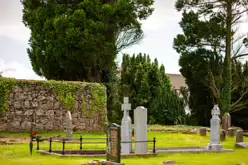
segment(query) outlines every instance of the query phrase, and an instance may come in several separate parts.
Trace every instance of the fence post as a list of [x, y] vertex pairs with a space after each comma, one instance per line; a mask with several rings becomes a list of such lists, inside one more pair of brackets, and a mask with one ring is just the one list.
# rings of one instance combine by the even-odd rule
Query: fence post
[[49, 143], [50, 141], [49, 146], [49, 152], [52, 152], [52, 138], [50, 137]]
[[63, 151], [62, 153], [64, 156], [65, 152], [65, 140], [64, 138], [62, 144], [63, 142]]
[[80, 150], [82, 150], [82, 136], [80, 136]]
[[155, 155], [156, 151], [156, 137], [154, 137], [153, 142], [153, 152]]
[[40, 140], [39, 142], [39, 137], [37, 137], [37, 150], [39, 150], [39, 144]]

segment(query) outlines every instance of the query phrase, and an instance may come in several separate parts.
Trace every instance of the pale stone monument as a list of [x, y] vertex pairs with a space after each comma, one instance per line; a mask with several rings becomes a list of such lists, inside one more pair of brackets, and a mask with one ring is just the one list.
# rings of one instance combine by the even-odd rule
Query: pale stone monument
[[222, 129], [226, 131], [228, 131], [228, 128], [232, 127], [231, 126], [231, 117], [229, 113], [225, 113], [223, 117], [222, 118]]
[[[131, 142], [132, 140], [132, 124], [131, 119], [129, 115], [129, 111], [131, 110], [131, 104], [127, 103], [129, 102], [129, 98], [128, 97], [124, 97], [124, 103], [122, 105], [122, 110], [124, 113], [124, 115], [122, 119], [121, 126], [121, 141], [124, 142]], [[130, 154], [131, 151], [132, 153], [132, 143], [121, 143], [121, 153], [126, 154]]]
[[147, 109], [141, 105], [134, 110], [134, 123], [135, 127], [134, 131], [135, 137], [135, 145], [135, 153], [138, 154], [146, 154], [148, 151], [148, 142], [138, 142], [140, 141], [148, 141], [147, 121]]
[[214, 105], [214, 106], [211, 112], [212, 116], [211, 120], [210, 121], [211, 127], [210, 125], [211, 129], [210, 135], [211, 133], [210, 140], [210, 144], [208, 144], [207, 149], [207, 150], [214, 151], [219, 151], [223, 149], [222, 145], [220, 143], [220, 120], [219, 116], [220, 114], [220, 110], [218, 106], [219, 105]]
[[68, 139], [72, 139], [73, 137], [73, 130], [72, 121], [71, 112], [69, 111], [67, 111], [66, 116], [66, 136]]

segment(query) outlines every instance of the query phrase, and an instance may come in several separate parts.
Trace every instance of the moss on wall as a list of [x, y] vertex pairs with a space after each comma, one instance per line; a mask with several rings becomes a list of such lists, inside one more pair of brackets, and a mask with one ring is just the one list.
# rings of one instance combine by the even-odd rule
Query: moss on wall
[[[104, 115], [100, 117], [105, 120], [106, 111], [107, 97], [106, 92], [106, 88], [104, 85], [96, 83], [78, 82], [56, 81], [53, 80], [49, 81], [26, 80], [25, 80], [19, 80], [8, 78], [0, 78], [0, 114], [9, 109], [8, 105], [9, 95], [13, 89], [17, 86], [21, 88], [23, 88], [29, 85], [32, 85], [48, 87], [59, 96], [60, 100], [61, 103], [65, 106], [66, 110], [68, 110], [73, 111], [76, 100], [76, 93], [80, 92], [84, 93], [86, 85], [90, 90], [91, 94], [94, 97], [91, 99], [90, 106], [90, 111], [85, 111], [86, 108], [82, 109], [82, 111], [88, 115], [95, 115], [97, 111], [98, 113], [99, 111], [101, 115]], [[83, 107], [86, 107], [86, 99], [84, 95], [82, 95], [82, 102], [85, 106]]]

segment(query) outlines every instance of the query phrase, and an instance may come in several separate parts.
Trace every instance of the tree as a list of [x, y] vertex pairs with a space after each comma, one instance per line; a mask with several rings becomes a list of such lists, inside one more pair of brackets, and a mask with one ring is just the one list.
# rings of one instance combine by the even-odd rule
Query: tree
[[[177, 0], [175, 5], [178, 11], [185, 10], [185, 11], [192, 7], [197, 10], [197, 15], [203, 19], [210, 18], [210, 20], [213, 18], [222, 18], [218, 21], [221, 26], [216, 26], [222, 28], [220, 32], [224, 30], [225, 38], [224, 47], [222, 47], [222, 44], [217, 45], [218, 46], [223, 49], [225, 55], [224, 58], [222, 82], [223, 86], [223, 89], [218, 91], [219, 97], [216, 101], [221, 107], [222, 112], [230, 112], [232, 107], [231, 104], [232, 80], [232, 60], [236, 59], [243, 56], [245, 56], [248, 54], [239, 54], [239, 51], [232, 53], [233, 49], [232, 47], [235, 41], [235, 35], [237, 32], [233, 27], [238, 24], [241, 20], [246, 12], [248, 11], [248, 4], [246, 0], [188, 0]], [[200, 40], [203, 41], [207, 41], [208, 45], [200, 45], [206, 47], [206, 46], [217, 47], [215, 42], [211, 43], [207, 40]], [[213, 84], [210, 84], [214, 90], [214, 86], [217, 86], [215, 82], [217, 80], [210, 80]], [[193, 45], [197, 45], [197, 43], [193, 43]], [[205, 39], [209, 39], [204, 37], [203, 37]], [[212, 78], [214, 76], [209, 76]], [[215, 29], [211, 29], [215, 31]], [[211, 31], [206, 31], [209, 32]], [[221, 43], [223, 42], [218, 42]]]
[[[132, 105], [133, 109], [139, 106], [143, 106], [148, 108], [148, 122], [151, 124], [171, 124], [182, 123], [185, 115], [183, 103], [183, 99], [179, 98], [179, 97], [176, 93], [172, 91], [171, 83], [168, 77], [165, 73], [165, 69], [163, 65], [159, 67], [157, 59], [154, 60], [154, 62], [151, 62], [149, 55], [139, 53], [136, 57], [134, 54], [131, 58], [128, 54], [123, 54], [120, 83], [120, 88], [119, 92], [120, 94], [120, 98], [121, 102], [124, 96], [128, 96]], [[133, 112], [131, 111], [129, 116], [133, 116]]]
[[109, 77], [108, 75], [115, 64], [116, 54], [121, 50], [137, 43], [143, 38], [143, 32], [139, 20], [144, 20], [152, 14], [152, 8], [153, 0], [141, 0], [137, 1], [127, 0], [119, 0], [117, 2], [110, 0], [61, 0], [57, 1], [51, 0], [21, 0], [24, 7], [23, 12], [23, 21], [26, 27], [30, 28], [31, 32], [30, 44], [31, 48], [27, 50], [29, 55], [33, 69], [38, 75], [46, 77], [48, 79], [99, 82], [103, 82], [104, 77]]

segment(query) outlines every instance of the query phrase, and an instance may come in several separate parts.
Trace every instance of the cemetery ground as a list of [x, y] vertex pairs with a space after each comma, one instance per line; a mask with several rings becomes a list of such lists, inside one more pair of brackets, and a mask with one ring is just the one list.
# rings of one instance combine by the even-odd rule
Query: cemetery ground
[[[172, 160], [176, 161], [176, 164], [185, 164], [183, 165], [192, 164], [231, 164], [248, 164], [248, 149], [239, 149], [235, 148], [235, 138], [228, 138], [227, 136], [227, 141], [221, 142], [225, 149], [234, 149], [234, 152], [224, 153], [199, 153], [195, 154], [191, 153], [187, 154], [186, 153], [176, 154], [159, 154], [158, 156], [145, 158], [140, 157], [126, 158], [122, 158], [122, 163], [125, 163], [127, 165], [134, 165], [138, 164], [147, 165], [161, 165], [165, 161]], [[96, 158], [74, 157], [63, 158], [54, 156], [40, 155], [36, 150], [36, 143], [34, 146], [33, 156], [30, 156], [29, 147], [28, 140], [29, 142], [29, 133], [16, 133], [0, 132], [0, 136], [10, 138], [17, 139], [26, 139], [27, 142], [23, 144], [5, 145], [0, 145], [0, 164], [7, 165], [12, 165], [16, 164], [21, 165], [31, 165], [35, 164], [44, 165], [51, 165], [49, 164], [58, 165], [68, 164], [79, 165], [83, 165], [90, 161], [95, 159], [99, 159], [103, 160], [106, 158]], [[148, 133], [149, 140], [156, 136], [157, 140], [156, 148], [164, 148], [187, 147], [206, 147], [209, 142], [210, 137], [208, 132], [207, 136], [200, 136], [199, 133], [193, 134], [184, 134], [187, 132], [189, 133], [192, 128], [190, 127], [166, 127], [167, 129], [162, 132], [154, 132], [157, 131], [162, 131], [162, 127], [156, 126], [151, 129], [151, 132]], [[76, 132], [73, 136], [79, 138], [81, 134], [85, 138], [104, 138], [107, 136], [103, 134], [82, 134]], [[105, 149], [106, 145], [102, 144], [84, 144], [82, 149]], [[43, 137], [59, 136], [57, 135], [65, 136], [65, 132], [48, 132], [39, 134]], [[48, 150], [49, 144], [45, 142], [40, 144], [40, 150]], [[79, 145], [77, 144], [67, 145], [65, 149], [78, 149]], [[53, 149], [61, 149], [61, 143], [53, 143]], [[248, 142], [248, 138], [244, 136], [244, 141]], [[153, 143], [149, 144], [149, 148], [152, 148], [152, 144]]]

